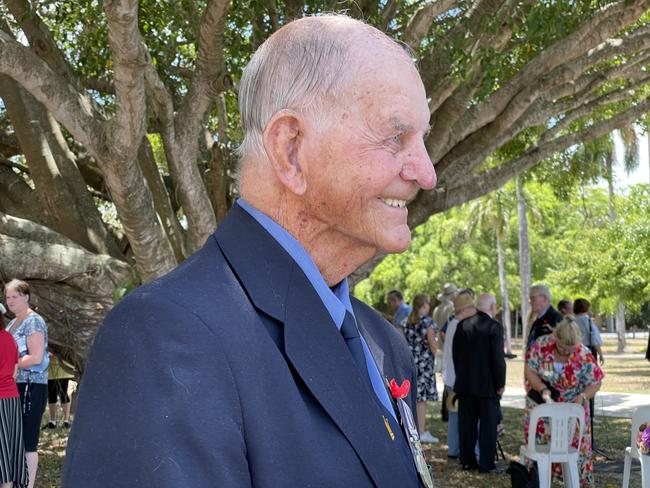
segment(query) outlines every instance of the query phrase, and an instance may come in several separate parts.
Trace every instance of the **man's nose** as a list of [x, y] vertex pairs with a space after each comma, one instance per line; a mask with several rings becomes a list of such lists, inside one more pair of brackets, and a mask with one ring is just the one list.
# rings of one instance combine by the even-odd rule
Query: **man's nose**
[[422, 141], [408, 153], [408, 158], [403, 166], [401, 174], [402, 178], [406, 180], [416, 181], [421, 188], [427, 190], [434, 188], [437, 182], [437, 178], [436, 173], [423, 141]]

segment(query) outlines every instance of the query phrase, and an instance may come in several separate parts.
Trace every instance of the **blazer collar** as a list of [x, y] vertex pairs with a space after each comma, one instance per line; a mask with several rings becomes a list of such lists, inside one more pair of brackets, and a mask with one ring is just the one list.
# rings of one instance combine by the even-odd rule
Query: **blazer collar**
[[256, 307], [284, 324], [284, 346], [287, 357], [304, 383], [350, 443], [376, 485], [380, 487], [393, 487], [397, 479], [411, 479], [399, 451], [400, 447], [391, 441], [384, 422], [383, 413], [377, 401], [358, 371], [344, 341], [319, 297], [302, 271], [282, 248], [251, 216], [238, 206], [234, 206], [215, 233], [215, 237], [226, 258]]

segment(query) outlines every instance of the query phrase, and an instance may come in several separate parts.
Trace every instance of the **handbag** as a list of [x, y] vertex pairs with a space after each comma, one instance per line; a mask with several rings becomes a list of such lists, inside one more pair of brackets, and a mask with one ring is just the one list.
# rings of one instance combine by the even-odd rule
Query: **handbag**
[[511, 484], [512, 488], [539, 488], [539, 481], [536, 462], [534, 463], [530, 470], [523, 465], [515, 461], [511, 461], [509, 467], [506, 471], [511, 477]]
[[[527, 392], [527, 397], [534, 401], [535, 403], [540, 404], [546, 403], [545, 402], [540, 392], [532, 388]], [[550, 391], [551, 395], [551, 399], [556, 402], [557, 402], [560, 397], [560, 392], [556, 389], [551, 386], [547, 381], [542, 380], [546, 388]]]

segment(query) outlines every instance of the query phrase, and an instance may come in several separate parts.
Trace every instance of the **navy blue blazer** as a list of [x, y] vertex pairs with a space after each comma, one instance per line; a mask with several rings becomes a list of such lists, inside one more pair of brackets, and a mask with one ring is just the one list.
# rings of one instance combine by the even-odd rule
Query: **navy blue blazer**
[[[77, 412], [69, 440], [63, 475], [63, 488], [128, 487], [274, 487], [407, 487], [410, 476], [396, 445], [391, 440], [380, 409], [357, 370], [343, 338], [305, 275], [279, 244], [246, 212], [235, 205], [206, 245], [172, 272], [130, 293], [111, 311], [96, 337], [81, 384]], [[408, 379], [416, 385], [413, 361], [403, 337], [371, 308], [352, 298], [356, 318], [381, 371], [387, 378]], [[407, 400], [415, 413], [415, 387]]]

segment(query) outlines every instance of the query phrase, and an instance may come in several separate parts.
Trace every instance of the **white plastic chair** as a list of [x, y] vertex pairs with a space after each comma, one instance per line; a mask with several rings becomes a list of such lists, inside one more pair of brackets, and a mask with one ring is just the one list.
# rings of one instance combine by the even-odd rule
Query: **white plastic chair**
[[[552, 463], [561, 463], [565, 487], [572, 488], [579, 488], [580, 482], [578, 463], [579, 450], [571, 446], [575, 435], [575, 419], [578, 419], [579, 431], [579, 439], [582, 439], [585, 421], [583, 408], [575, 403], [553, 403], [539, 405], [531, 409], [527, 445], [520, 448], [520, 463], [524, 463], [526, 457], [537, 462], [539, 481], [539, 488], [551, 488]], [[536, 429], [538, 421], [547, 418], [550, 428], [550, 444], [536, 445]]]
[[[624, 461], [623, 484], [623, 488], [628, 488], [630, 479], [631, 463], [633, 458], [641, 461], [641, 455], [637, 447], [636, 440], [640, 425], [650, 421], [650, 406], [644, 406], [637, 409], [632, 416], [631, 437], [630, 447], [626, 447]], [[646, 458], [641, 464], [642, 488], [650, 488], [650, 464]]]

